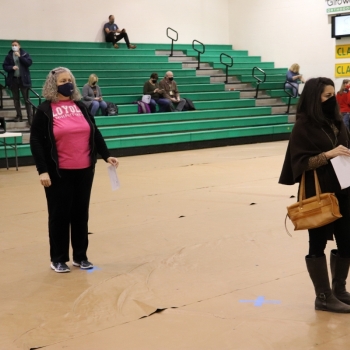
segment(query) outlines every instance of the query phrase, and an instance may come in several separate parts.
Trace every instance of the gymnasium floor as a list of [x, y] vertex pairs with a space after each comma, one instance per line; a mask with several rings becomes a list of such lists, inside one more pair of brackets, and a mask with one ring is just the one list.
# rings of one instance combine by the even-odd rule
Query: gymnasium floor
[[[293, 233], [293, 239], [284, 232], [285, 207], [294, 202], [297, 188], [277, 184], [287, 142], [268, 143], [121, 158], [118, 173], [122, 187], [115, 192], [111, 191], [105, 163], [98, 161], [91, 202], [89, 259], [96, 265], [93, 271], [84, 271], [73, 267], [70, 274], [57, 274], [50, 269], [47, 229], [46, 201], [34, 167], [21, 167], [19, 171], [0, 169], [0, 230], [2, 266], [0, 270], [0, 350], [41, 348], [49, 350], [183, 350], [225, 349], [244, 350], [319, 350], [346, 349], [350, 347], [350, 316], [314, 311], [314, 292], [303, 262], [309, 242], [306, 232]], [[336, 244], [329, 242], [327, 254]]]

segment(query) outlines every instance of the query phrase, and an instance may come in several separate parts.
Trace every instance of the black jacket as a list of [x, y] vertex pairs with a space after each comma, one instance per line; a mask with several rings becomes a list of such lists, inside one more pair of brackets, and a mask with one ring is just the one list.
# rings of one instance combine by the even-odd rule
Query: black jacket
[[[50, 101], [44, 101], [38, 108], [33, 120], [31, 128], [30, 143], [32, 154], [39, 174], [47, 172], [51, 175], [57, 174], [60, 176], [57, 150], [53, 130], [53, 115]], [[105, 142], [100, 132], [96, 126], [94, 118], [89, 113], [85, 105], [79, 101], [75, 101], [76, 105], [79, 107], [90, 126], [90, 151], [91, 163], [94, 168], [97, 158], [97, 152], [106, 161], [110, 155]]]
[[[350, 146], [349, 140], [349, 136], [344, 123], [336, 123], [339, 130], [338, 138], [335, 138], [334, 133], [330, 126], [326, 125], [323, 126], [312, 123], [310, 118], [302, 116], [296, 121], [291, 134], [282, 170], [279, 181], [280, 184], [291, 185], [300, 182], [302, 174], [306, 171], [305, 176], [305, 190], [307, 199], [315, 195], [315, 187], [313, 171], [307, 171], [309, 158], [320, 154], [320, 153], [329, 151], [334, 148], [331, 140], [336, 143], [336, 146], [341, 145], [348, 147]], [[316, 169], [322, 192], [332, 192], [338, 194], [350, 194], [350, 188], [341, 190], [341, 188], [330, 160], [327, 164]]]
[[[27, 87], [31, 87], [31, 78], [29, 68], [32, 64], [32, 60], [30, 56], [27, 52], [22, 49], [20, 49], [20, 58], [19, 56], [20, 64], [20, 74], [23, 85], [23, 86]], [[5, 58], [3, 65], [3, 69], [8, 73], [8, 75], [6, 79], [6, 86], [10, 87], [11, 88], [14, 75], [13, 65], [15, 67], [15, 63], [13, 57], [13, 53], [14, 53], [11, 49], [8, 54]]]

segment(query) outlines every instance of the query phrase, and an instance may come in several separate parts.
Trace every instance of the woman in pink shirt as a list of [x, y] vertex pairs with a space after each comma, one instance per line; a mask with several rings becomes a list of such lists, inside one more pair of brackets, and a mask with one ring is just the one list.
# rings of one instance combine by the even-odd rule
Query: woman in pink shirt
[[80, 102], [81, 96], [76, 85], [75, 79], [69, 69], [62, 67], [54, 68], [48, 75], [43, 88], [43, 95], [46, 100], [38, 108], [32, 123], [30, 142], [32, 152], [39, 175], [40, 183], [44, 186], [47, 200], [49, 220], [49, 232], [51, 267], [55, 272], [69, 272], [70, 269], [66, 263], [69, 259], [69, 247], [71, 239], [73, 254], [73, 265], [85, 269], [91, 269], [94, 265], [87, 259], [88, 237], [88, 225], [90, 194], [94, 175], [94, 170], [98, 152], [106, 162], [118, 167], [118, 160], [110, 155], [105, 142], [92, 117], [84, 104]]

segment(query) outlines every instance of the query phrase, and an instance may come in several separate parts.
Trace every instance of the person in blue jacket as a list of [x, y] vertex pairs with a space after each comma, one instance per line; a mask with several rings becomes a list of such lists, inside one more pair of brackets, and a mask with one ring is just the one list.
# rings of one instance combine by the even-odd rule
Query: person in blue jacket
[[299, 88], [299, 84], [304, 83], [305, 83], [305, 81], [302, 76], [299, 72], [300, 68], [299, 64], [295, 63], [294, 63], [289, 69], [286, 75], [286, 79], [285, 88], [292, 90], [293, 96], [294, 97], [298, 97], [299, 93], [298, 94]]
[[3, 64], [3, 68], [8, 74], [6, 80], [6, 84], [11, 90], [15, 108], [16, 110], [16, 121], [22, 121], [22, 115], [20, 99], [20, 90], [24, 100], [27, 113], [28, 122], [31, 126], [32, 118], [32, 109], [30, 103], [28, 102], [29, 98], [29, 89], [31, 86], [31, 80], [29, 68], [32, 64], [32, 60], [29, 54], [21, 48], [20, 44], [18, 40], [14, 40], [12, 43], [12, 48], [9, 52], [5, 59]]

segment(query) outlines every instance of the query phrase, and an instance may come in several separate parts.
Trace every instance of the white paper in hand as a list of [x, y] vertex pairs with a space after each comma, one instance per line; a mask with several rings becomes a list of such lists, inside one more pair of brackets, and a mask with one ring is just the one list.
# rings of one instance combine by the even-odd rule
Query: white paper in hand
[[332, 159], [331, 158], [331, 162], [337, 177], [340, 185], [342, 189], [350, 187], [350, 157], [344, 156], [338, 156]]
[[115, 166], [111, 165], [107, 167], [108, 172], [112, 189], [112, 191], [114, 191], [120, 188], [120, 183], [117, 174]]

